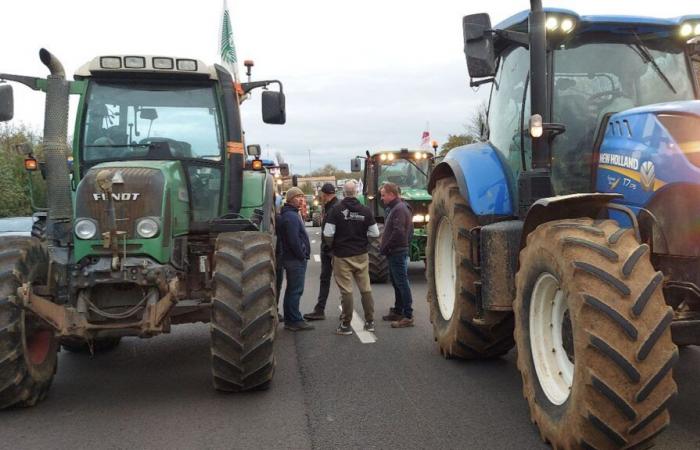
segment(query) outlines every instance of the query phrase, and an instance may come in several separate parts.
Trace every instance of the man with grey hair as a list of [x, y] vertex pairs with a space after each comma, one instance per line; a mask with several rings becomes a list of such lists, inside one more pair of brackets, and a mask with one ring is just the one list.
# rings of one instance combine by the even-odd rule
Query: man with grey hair
[[372, 212], [357, 200], [357, 183], [351, 179], [343, 186], [344, 198], [330, 213], [323, 229], [323, 238], [330, 248], [333, 255], [333, 267], [334, 277], [340, 291], [342, 308], [341, 321], [336, 333], [342, 335], [352, 335], [350, 324], [353, 314], [353, 299], [352, 286], [353, 278], [359, 289], [365, 318], [364, 330], [374, 332], [374, 303], [371, 290], [369, 275], [368, 238], [378, 238], [380, 233]]

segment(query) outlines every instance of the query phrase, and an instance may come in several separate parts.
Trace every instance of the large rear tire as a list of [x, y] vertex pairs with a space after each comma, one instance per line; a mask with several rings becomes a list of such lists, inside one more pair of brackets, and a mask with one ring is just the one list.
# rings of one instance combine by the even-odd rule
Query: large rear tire
[[369, 241], [368, 251], [369, 263], [369, 275], [371, 283], [386, 283], [389, 279], [389, 272], [388, 261], [386, 257], [380, 253], [380, 248], [381, 238], [370, 238]]
[[428, 300], [435, 339], [442, 355], [447, 358], [478, 359], [498, 357], [508, 352], [513, 346], [513, 315], [509, 312], [485, 312], [478, 318], [475, 283], [480, 278], [472, 266], [470, 257], [471, 249], [470, 230], [478, 225], [476, 217], [461, 195], [455, 179], [450, 177], [438, 180], [433, 192], [429, 215], [432, 219], [428, 223], [428, 239], [426, 251], [426, 273], [428, 281]]
[[267, 388], [273, 377], [275, 362], [273, 348], [277, 325], [275, 297], [275, 280], [273, 235], [265, 232], [221, 233], [217, 238], [214, 258], [215, 268], [214, 276], [215, 286], [211, 320], [211, 347], [213, 384], [216, 390], [236, 392]]
[[613, 221], [594, 222], [591, 218], [548, 222], [541, 225], [527, 237], [527, 244], [520, 254], [520, 269], [516, 277], [517, 293], [515, 306], [518, 367], [522, 375], [524, 395], [529, 404], [532, 420], [539, 427], [542, 438], [556, 448], [612, 449], [646, 445], [668, 425], [670, 419], [667, 408], [677, 389], [670, 370], [678, 357], [678, 351], [672, 341], [669, 327], [673, 317], [672, 309], [665, 304], [661, 289], [663, 273], [655, 272], [649, 260], [649, 246], [638, 243], [631, 230], [622, 229]]
[[34, 315], [19, 307], [16, 290], [24, 283], [30, 282], [37, 285], [45, 285], [48, 271], [48, 256], [45, 248], [38, 240], [27, 237], [0, 237], [0, 409], [15, 406], [32, 406], [43, 399], [48, 392], [57, 367], [57, 359], [58, 341], [55, 337], [53, 329]]

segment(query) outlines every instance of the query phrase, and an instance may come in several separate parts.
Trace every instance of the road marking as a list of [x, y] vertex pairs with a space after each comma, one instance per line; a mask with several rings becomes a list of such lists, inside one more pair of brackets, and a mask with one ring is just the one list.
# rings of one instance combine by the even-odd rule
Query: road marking
[[314, 244], [316, 243], [316, 240], [312, 240], [311, 243]]
[[[363, 344], [375, 343], [377, 340], [375, 333], [364, 330], [364, 321], [359, 317], [364, 317], [359, 315], [357, 311], [353, 311], [353, 317], [351, 321], [351, 328], [353, 329], [354, 333]], [[339, 306], [340, 311], [342, 312], [342, 306]]]
[[313, 257], [314, 257], [314, 261], [316, 262], [320, 262], [321, 260], [320, 255], [318, 254], [314, 254]]

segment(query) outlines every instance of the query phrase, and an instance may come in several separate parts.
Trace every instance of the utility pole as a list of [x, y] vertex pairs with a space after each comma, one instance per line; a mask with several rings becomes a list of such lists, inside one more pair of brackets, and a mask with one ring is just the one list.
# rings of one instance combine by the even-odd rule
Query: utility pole
[[311, 176], [311, 150], [309, 147], [308, 151], [309, 163], [309, 169], [308, 176]]

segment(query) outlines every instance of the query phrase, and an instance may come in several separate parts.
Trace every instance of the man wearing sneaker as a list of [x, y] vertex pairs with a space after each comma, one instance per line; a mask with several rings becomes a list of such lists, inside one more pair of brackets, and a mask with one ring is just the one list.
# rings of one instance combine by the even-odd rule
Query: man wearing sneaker
[[393, 314], [384, 317], [395, 319], [391, 323], [392, 328], [402, 328], [414, 326], [411, 289], [408, 278], [409, 246], [410, 240], [413, 230], [412, 214], [407, 204], [400, 198], [398, 186], [393, 183], [385, 183], [380, 190], [382, 201], [387, 208], [387, 213], [385, 217], [385, 224], [381, 239], [380, 252], [387, 257], [391, 281], [394, 288], [396, 299], [396, 308], [401, 307], [401, 311], [394, 309]]
[[[332, 262], [332, 253], [329, 247], [323, 239], [321, 245], [321, 270], [319, 292], [316, 305], [315, 306], [313, 312], [304, 315], [305, 320], [325, 320], [325, 308], [330, 288], [330, 283], [333, 269]], [[325, 183], [321, 189], [321, 199], [323, 203], [323, 210], [321, 226], [321, 231], [324, 228], [328, 217], [332, 209], [339, 201], [336, 196], [335, 186], [330, 183]]]
[[310, 256], [310, 243], [299, 210], [305, 195], [297, 186], [287, 191], [285, 204], [282, 209], [277, 227], [279, 233], [281, 248], [280, 256], [281, 260], [279, 265], [285, 272], [287, 283], [284, 295], [283, 302], [285, 329], [292, 331], [300, 331], [313, 329], [313, 326], [304, 321], [299, 310], [300, 299], [303, 293], [307, 261]]
[[333, 271], [335, 280], [341, 293], [341, 301], [342, 307], [341, 322], [336, 332], [342, 335], [352, 335], [352, 330], [350, 326], [353, 314], [353, 297], [352, 288], [353, 278], [359, 289], [365, 318], [365, 330], [374, 332], [374, 303], [371, 290], [369, 275], [368, 237], [379, 237], [379, 231], [372, 212], [356, 199], [357, 185], [354, 181], [349, 181], [343, 187], [344, 199], [333, 208], [327, 218], [323, 231], [323, 237], [333, 253]]

